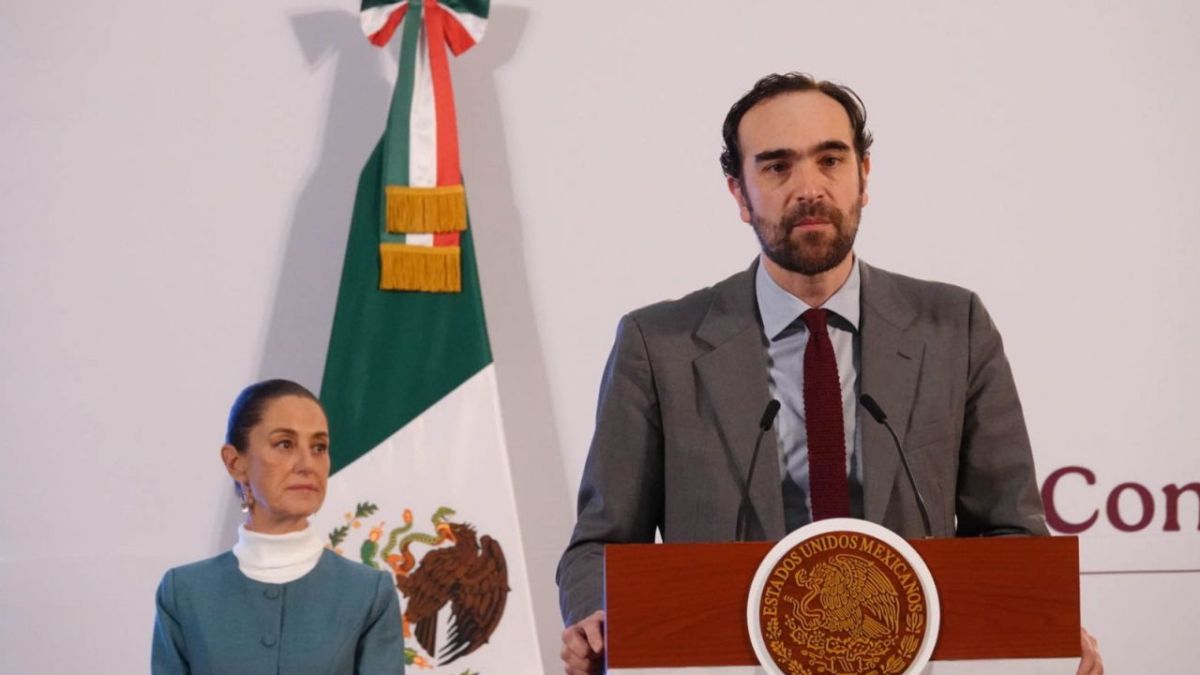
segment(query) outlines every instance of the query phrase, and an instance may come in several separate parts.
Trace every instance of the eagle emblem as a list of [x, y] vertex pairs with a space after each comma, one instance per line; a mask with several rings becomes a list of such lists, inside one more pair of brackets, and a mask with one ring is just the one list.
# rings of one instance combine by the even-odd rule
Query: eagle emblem
[[[477, 650], [487, 643], [501, 621], [509, 591], [507, 565], [501, 544], [489, 535], [480, 535], [472, 524], [451, 520], [457, 513], [449, 507], [441, 507], [430, 517], [433, 533], [414, 531], [414, 517], [410, 508], [402, 512], [403, 524], [389, 530], [382, 519], [372, 527], [359, 548], [359, 558], [364, 564], [391, 572], [401, 596], [402, 619], [406, 645], [406, 664], [422, 668], [444, 666]], [[345, 516], [346, 523], [330, 532], [330, 548], [344, 556], [341, 546], [351, 532], [379, 510], [374, 504], [363, 502]], [[439, 612], [448, 607], [450, 613], [446, 635], [439, 635]], [[419, 561], [414, 546], [427, 547]], [[414, 638], [419, 651], [411, 646]]]
[[795, 585], [808, 590], [799, 600], [792, 595], [784, 595], [783, 599], [792, 605], [792, 616], [805, 631], [822, 630], [855, 638], [879, 639], [897, 633], [899, 626], [899, 597], [896, 587], [871, 561], [856, 555], [842, 553], [832, 556], [828, 561], [816, 563], [811, 570], [801, 568], [795, 574]]
[[[756, 646], [772, 664], [767, 671], [784, 675], [898, 675], [910, 673], [926, 636], [928, 609], [926, 591], [915, 569], [920, 558], [906, 558], [893, 544], [875, 535], [870, 523], [837, 519], [810, 526], [809, 534], [800, 529], [781, 542], [763, 562], [756, 577], [754, 639], [761, 640]], [[864, 528], [845, 531], [836, 527]]]

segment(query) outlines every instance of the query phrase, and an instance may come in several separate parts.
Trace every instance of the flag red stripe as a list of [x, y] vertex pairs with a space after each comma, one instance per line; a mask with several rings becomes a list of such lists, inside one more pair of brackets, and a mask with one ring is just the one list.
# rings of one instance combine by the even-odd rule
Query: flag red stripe
[[454, 55], [458, 56], [475, 45], [475, 40], [461, 23], [457, 19], [453, 14], [447, 12], [444, 25], [445, 31], [446, 41]]
[[460, 246], [460, 232], [451, 232], [449, 233], [435, 233], [433, 238], [435, 247], [450, 246]]
[[368, 37], [369, 41], [374, 45], [378, 47], [383, 47], [389, 42], [405, 15], [410, 5], [406, 4], [394, 10], [388, 17], [388, 20], [382, 28]]
[[449, 66], [449, 59], [446, 49], [446, 24], [455, 22], [447, 19], [447, 13], [436, 0], [427, 0], [425, 7], [425, 18], [429, 47], [429, 57], [435, 104], [435, 114], [437, 129], [437, 172], [436, 185], [441, 186], [462, 184], [459, 156], [459, 148], [456, 124], [456, 115]]

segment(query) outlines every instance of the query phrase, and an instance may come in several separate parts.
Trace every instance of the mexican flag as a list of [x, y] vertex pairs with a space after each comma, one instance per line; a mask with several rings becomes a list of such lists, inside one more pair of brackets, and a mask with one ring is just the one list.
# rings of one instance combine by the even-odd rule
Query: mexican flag
[[433, 673], [494, 675], [542, 671], [524, 558], [458, 156], [448, 56], [466, 50], [482, 37], [488, 9], [487, 0], [412, 0], [397, 3], [363, 2], [362, 22], [371, 42], [382, 47], [399, 38], [400, 67], [386, 130], [360, 177], [321, 392], [332, 430], [332, 473], [324, 509], [312, 520], [336, 552], [393, 574], [400, 597], [410, 672], [427, 667]]

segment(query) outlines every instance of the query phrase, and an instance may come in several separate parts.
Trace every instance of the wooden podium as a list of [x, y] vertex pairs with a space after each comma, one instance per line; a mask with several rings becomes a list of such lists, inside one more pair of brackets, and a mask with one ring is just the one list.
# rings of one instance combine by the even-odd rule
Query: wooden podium
[[[606, 649], [609, 669], [758, 665], [746, 627], [746, 600], [757, 567], [775, 542], [713, 544], [648, 544], [610, 545], [605, 547]], [[1003, 659], [1038, 659], [1080, 656], [1078, 539], [1071, 537], [999, 537], [993, 538], [909, 540], [930, 569], [937, 587], [941, 611], [941, 627], [932, 660]]]

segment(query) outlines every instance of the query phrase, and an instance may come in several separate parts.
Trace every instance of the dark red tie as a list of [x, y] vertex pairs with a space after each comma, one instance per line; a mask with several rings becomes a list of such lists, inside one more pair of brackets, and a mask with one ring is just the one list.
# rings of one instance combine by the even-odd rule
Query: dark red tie
[[805, 311], [802, 317], [810, 333], [804, 356], [804, 386], [803, 390], [807, 436], [810, 492], [813, 521], [834, 517], [849, 517], [850, 511], [846, 459], [842, 396], [834, 350], [827, 329], [827, 310], [818, 308]]

